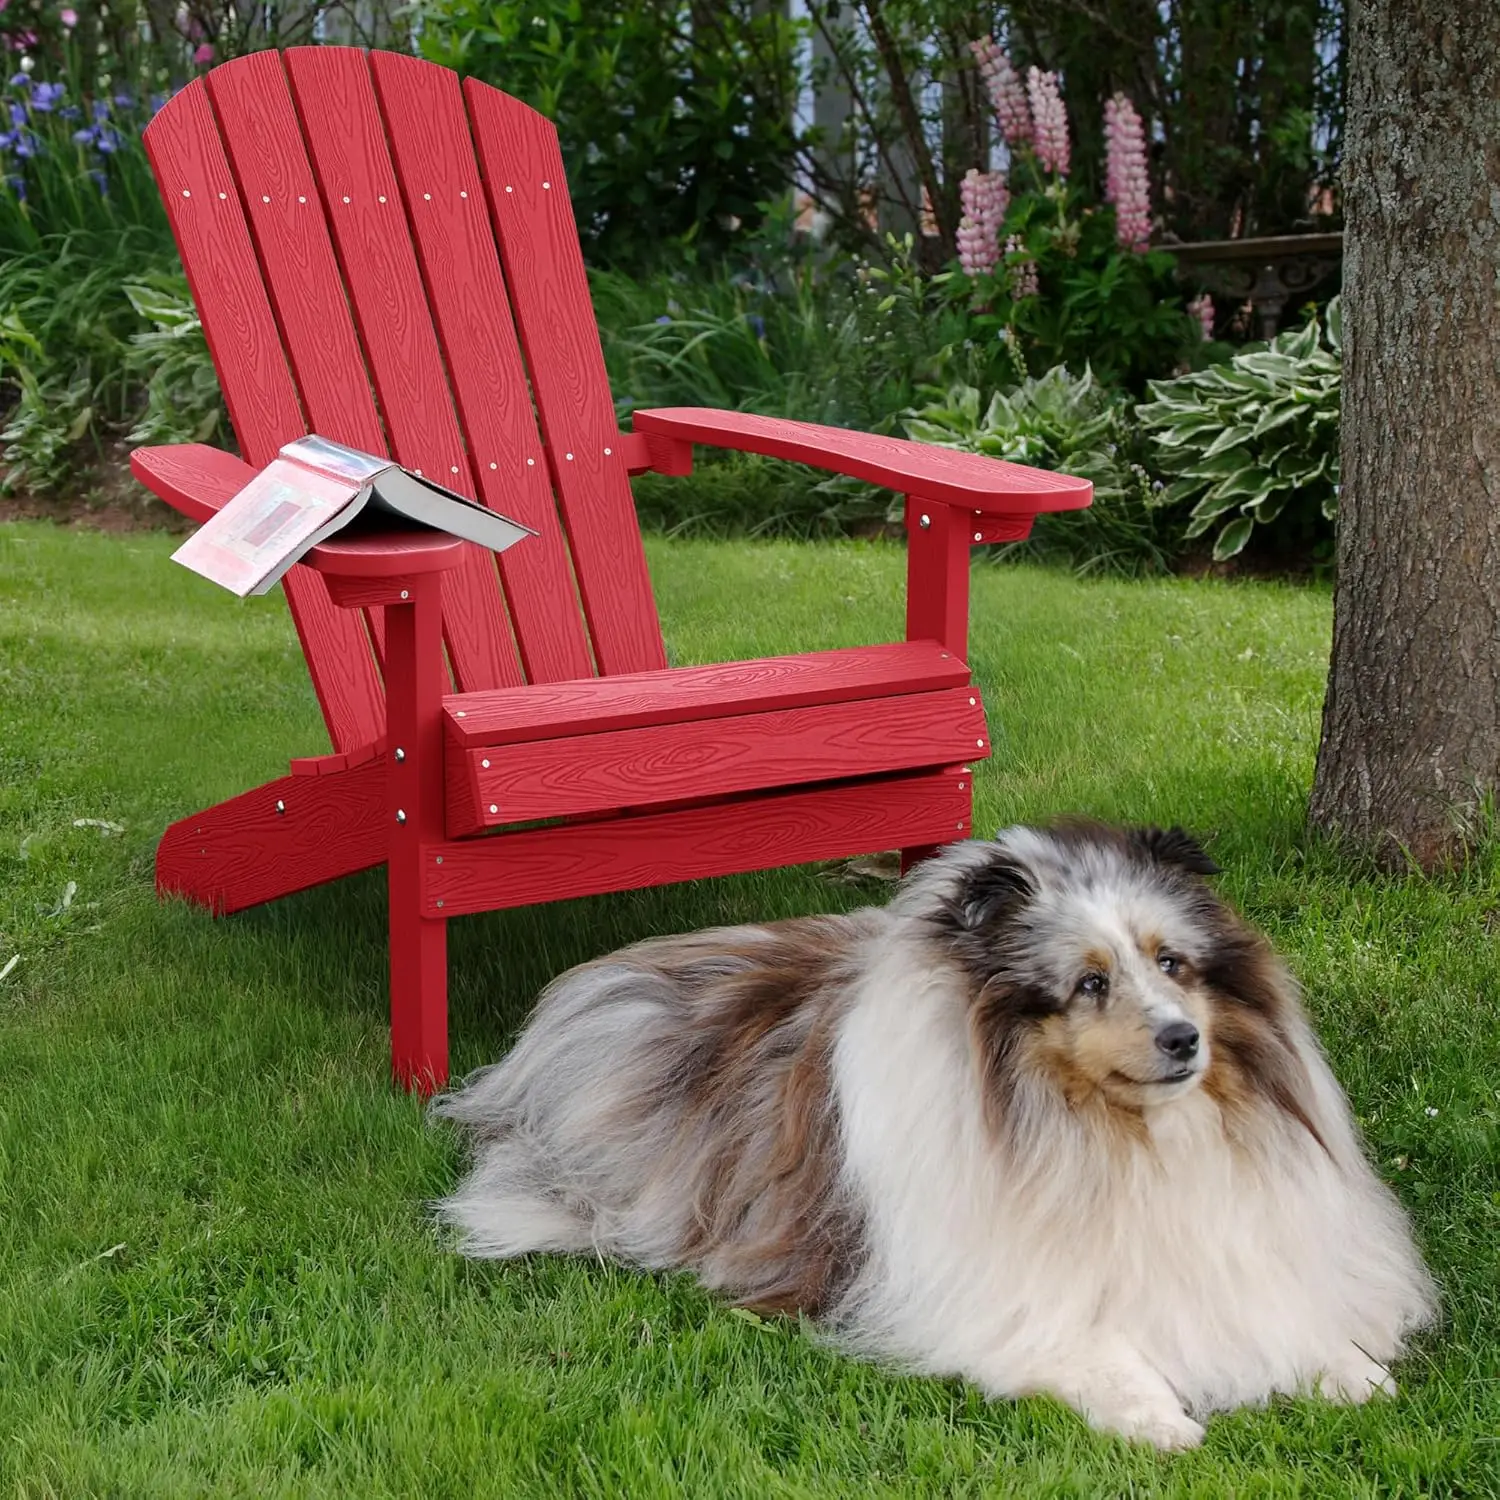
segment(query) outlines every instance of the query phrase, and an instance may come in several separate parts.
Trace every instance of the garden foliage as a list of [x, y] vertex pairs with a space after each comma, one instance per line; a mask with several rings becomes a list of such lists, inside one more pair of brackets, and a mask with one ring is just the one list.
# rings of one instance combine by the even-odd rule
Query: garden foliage
[[1012, 550], [1037, 557], [1064, 560], [1078, 570], [1134, 574], [1164, 570], [1171, 554], [1164, 527], [1150, 505], [1150, 476], [1139, 460], [1140, 438], [1131, 421], [1128, 406], [1099, 383], [1087, 368], [1077, 378], [1058, 365], [1039, 378], [1025, 378], [1008, 390], [997, 390], [986, 403], [976, 387], [957, 385], [942, 397], [906, 414], [905, 429], [912, 438], [1088, 479], [1094, 484], [1094, 504], [1087, 510], [1038, 517], [1032, 539]]
[[796, 93], [796, 50], [792, 28], [776, 6], [737, 0], [686, 8], [675, 0], [517, 0], [500, 6], [484, 0], [431, 0], [418, 8], [422, 54], [522, 97], [557, 123], [578, 225], [591, 261], [640, 269], [685, 250], [711, 258], [762, 219], [766, 203], [789, 183]]
[[1152, 401], [1137, 407], [1137, 417], [1151, 437], [1158, 466], [1174, 479], [1157, 497], [1166, 506], [1193, 504], [1184, 537], [1191, 539], [1218, 528], [1212, 555], [1222, 561], [1243, 550], [1255, 527], [1278, 523], [1282, 537], [1313, 546], [1330, 540], [1338, 492], [1341, 328], [1340, 307], [1336, 298], [1321, 321], [1315, 314], [1301, 330], [1279, 335], [1268, 345], [1247, 349], [1203, 371], [1151, 384]]

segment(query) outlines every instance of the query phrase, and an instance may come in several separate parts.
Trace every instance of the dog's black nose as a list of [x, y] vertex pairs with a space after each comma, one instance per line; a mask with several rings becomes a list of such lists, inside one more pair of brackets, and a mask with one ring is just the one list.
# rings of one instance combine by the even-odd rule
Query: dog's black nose
[[1156, 1046], [1169, 1057], [1177, 1061], [1185, 1062], [1195, 1057], [1198, 1051], [1200, 1039], [1199, 1031], [1191, 1022], [1178, 1021], [1169, 1024], [1156, 1033], [1155, 1040]]

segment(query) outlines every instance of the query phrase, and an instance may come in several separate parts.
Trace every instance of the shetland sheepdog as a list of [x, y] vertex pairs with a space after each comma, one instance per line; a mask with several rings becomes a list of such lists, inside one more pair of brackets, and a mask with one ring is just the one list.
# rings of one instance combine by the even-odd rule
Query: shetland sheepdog
[[1099, 1428], [1170, 1449], [1198, 1444], [1207, 1413], [1298, 1391], [1350, 1403], [1395, 1390], [1388, 1368], [1410, 1333], [1435, 1317], [1435, 1293], [1399, 1206], [1365, 1160], [1348, 1105], [1304, 1016], [1293, 981], [1267, 945], [1206, 883], [1219, 869], [1187, 833], [1070, 822], [957, 844], [916, 868], [887, 907], [653, 939], [574, 969], [552, 983], [510, 1055], [435, 1105], [472, 1138], [473, 1170], [440, 1209], [470, 1256], [509, 1257], [536, 1251], [604, 1253], [645, 1268], [680, 1268], [751, 1308], [809, 1314], [847, 1349], [913, 1370], [966, 1377], [995, 1398], [1051, 1392]]

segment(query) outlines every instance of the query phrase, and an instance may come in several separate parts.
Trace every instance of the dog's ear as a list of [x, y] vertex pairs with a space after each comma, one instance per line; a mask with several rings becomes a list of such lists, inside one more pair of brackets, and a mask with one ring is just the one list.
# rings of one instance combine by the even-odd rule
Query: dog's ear
[[945, 903], [945, 913], [954, 928], [968, 933], [992, 927], [1005, 919], [1034, 896], [1035, 889], [1023, 868], [996, 852], [963, 876], [953, 897]]
[[1178, 825], [1166, 830], [1154, 827], [1132, 829], [1126, 837], [1134, 852], [1155, 863], [1177, 866], [1198, 875], [1211, 876], [1221, 873], [1221, 868], [1206, 852], [1198, 841]]

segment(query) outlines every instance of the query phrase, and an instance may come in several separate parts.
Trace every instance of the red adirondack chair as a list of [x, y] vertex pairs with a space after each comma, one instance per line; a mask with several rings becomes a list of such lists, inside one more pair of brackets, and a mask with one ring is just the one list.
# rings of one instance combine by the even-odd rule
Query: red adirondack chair
[[[465, 913], [891, 848], [917, 853], [970, 832], [971, 761], [989, 754], [985, 719], [965, 661], [970, 545], [1025, 536], [1036, 512], [1088, 505], [1089, 483], [911, 442], [703, 408], [636, 412], [631, 434], [618, 429], [553, 125], [505, 93], [410, 57], [334, 47], [254, 54], [219, 67], [175, 96], [144, 137], [246, 462], [198, 444], [136, 450], [131, 467], [147, 487], [197, 521], [206, 518], [286, 441], [309, 431], [398, 460], [518, 519], [539, 533], [499, 557], [441, 536], [373, 538], [322, 545], [284, 586], [332, 743], [332, 753], [292, 761], [289, 775], [170, 826], [157, 851], [157, 887], [225, 914], [385, 862], [388, 868], [393, 1069], [403, 1084], [429, 1088], [447, 1076], [446, 920]], [[910, 542], [906, 641], [704, 668], [669, 669], [627, 478], [647, 469], [686, 474], [696, 442], [802, 461], [907, 493]]]

